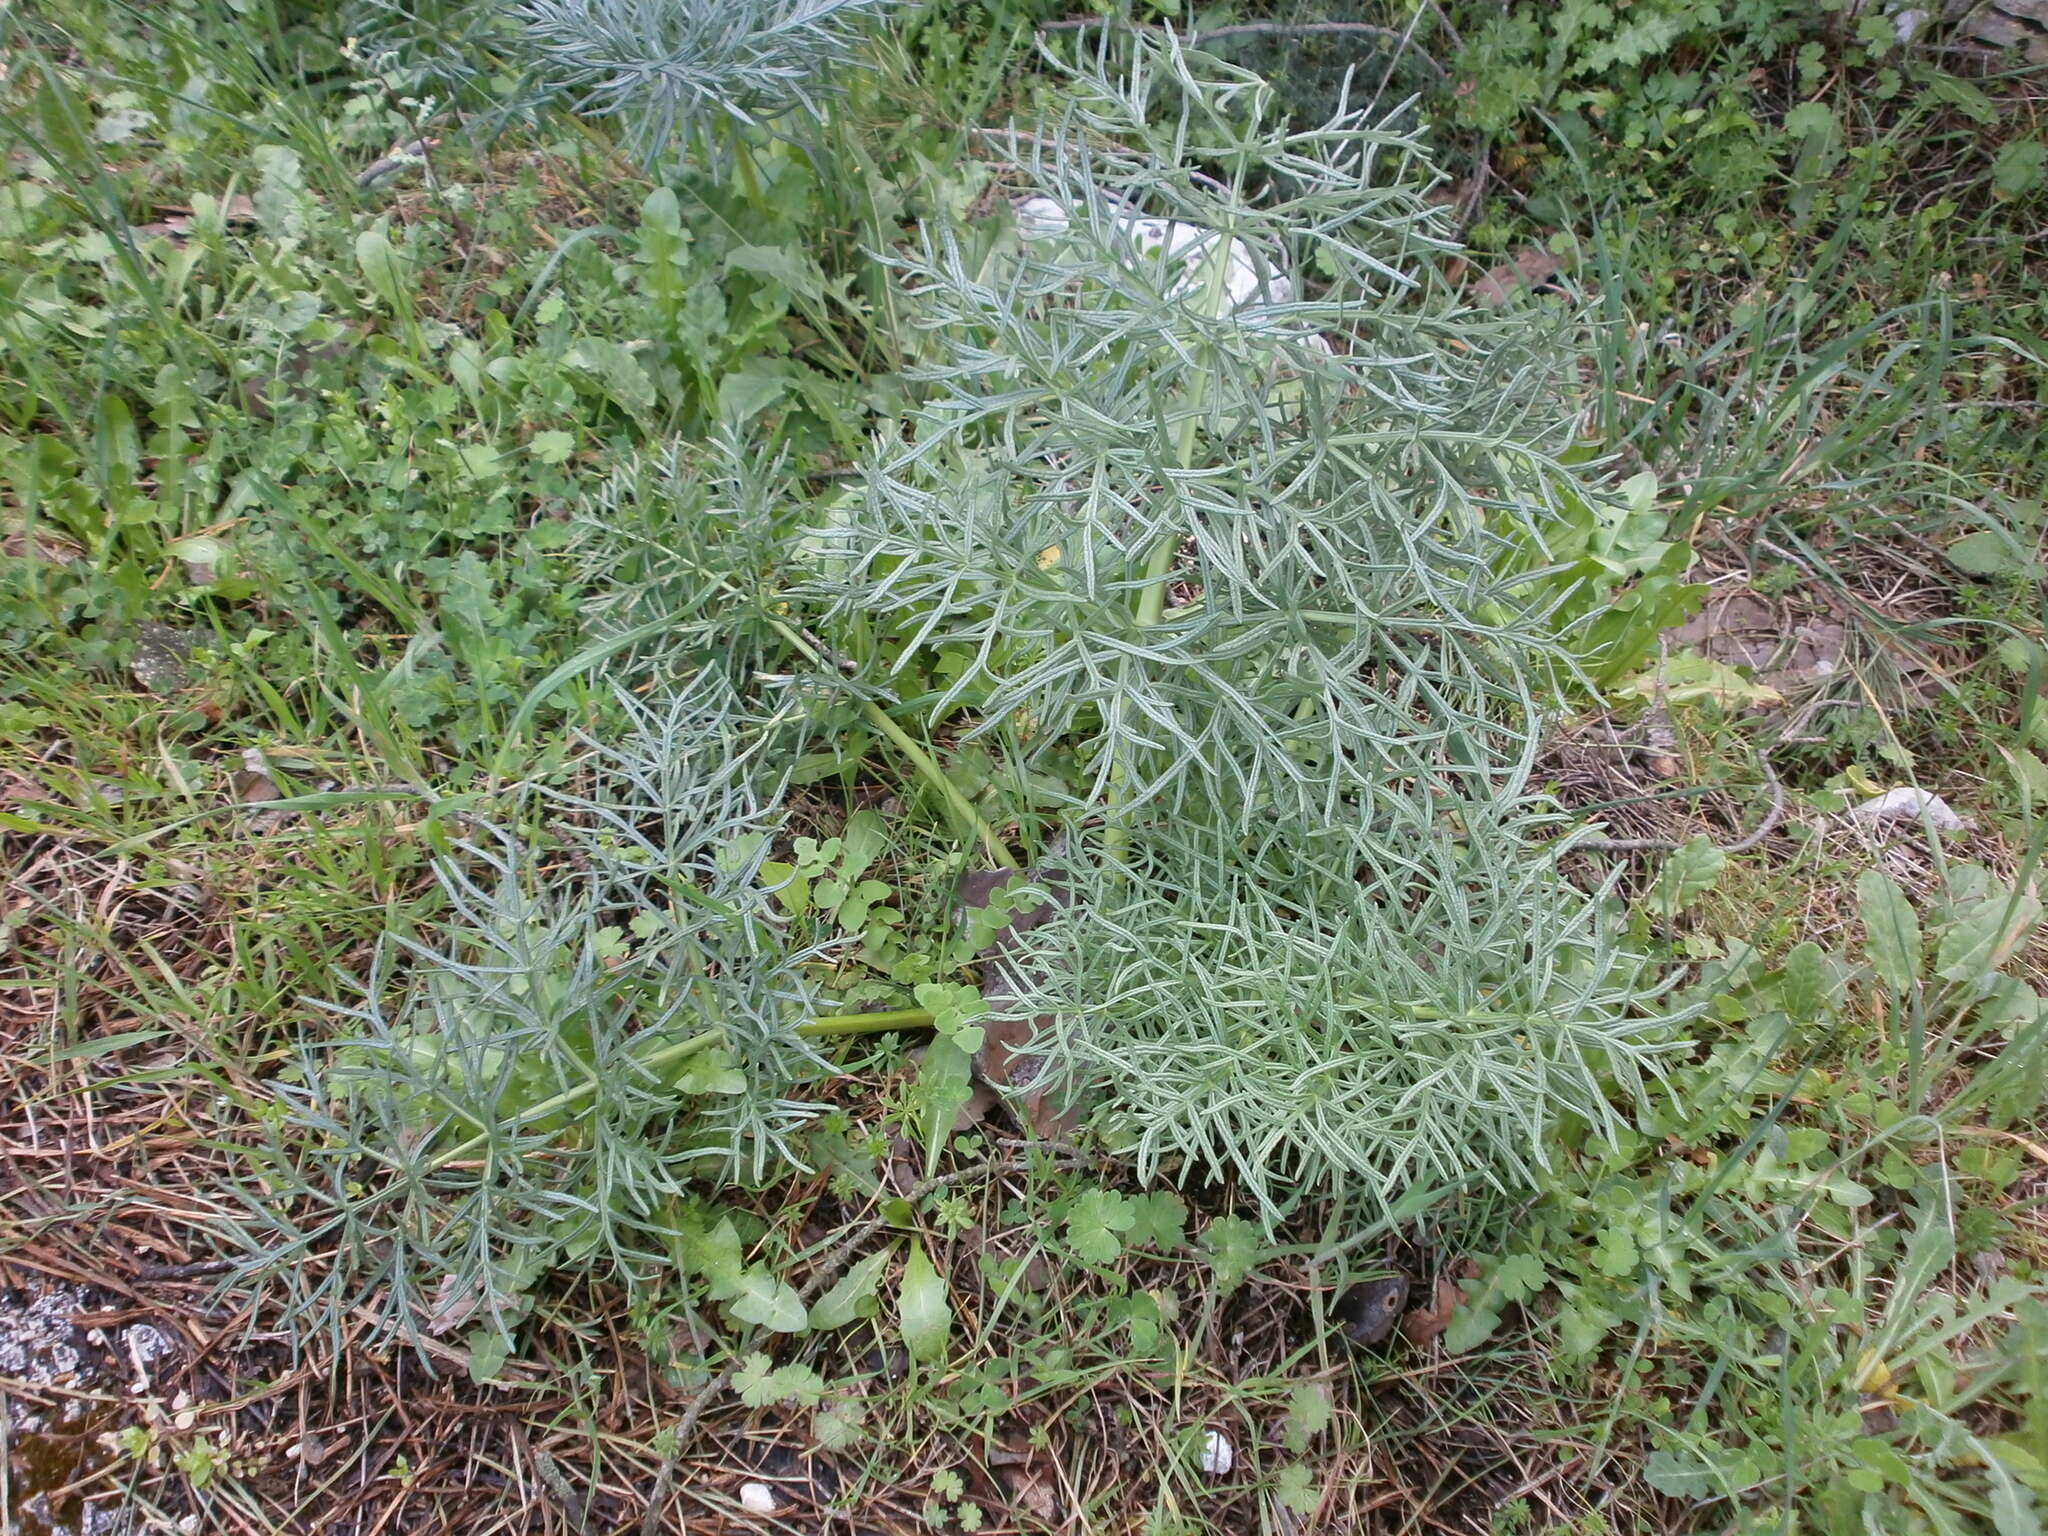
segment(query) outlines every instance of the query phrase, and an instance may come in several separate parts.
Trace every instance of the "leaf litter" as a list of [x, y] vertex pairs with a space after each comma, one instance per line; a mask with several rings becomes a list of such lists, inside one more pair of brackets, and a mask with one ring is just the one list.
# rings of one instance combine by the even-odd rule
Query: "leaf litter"
[[1039, 871], [973, 871], [961, 876], [957, 898], [964, 909], [987, 907], [1013, 886], [1037, 884], [1049, 892], [1046, 900], [1012, 915], [978, 954], [983, 968], [981, 995], [994, 1016], [984, 1023], [984, 1040], [974, 1059], [980, 1080], [1001, 1092], [1042, 1140], [1061, 1140], [1081, 1121], [1082, 1106], [1054, 1102], [1046, 1086], [1040, 1086], [1046, 1063], [1028, 1050], [1028, 1043], [1047, 1021], [1005, 1016], [1023, 990], [1014, 958], [1020, 936], [1046, 923], [1069, 903], [1063, 884]]

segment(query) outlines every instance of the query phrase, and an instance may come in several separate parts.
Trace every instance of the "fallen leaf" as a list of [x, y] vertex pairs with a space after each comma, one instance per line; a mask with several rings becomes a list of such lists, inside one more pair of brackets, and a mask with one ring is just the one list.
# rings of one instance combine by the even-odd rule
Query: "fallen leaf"
[[15, 527], [0, 535], [0, 554], [10, 559], [29, 559], [52, 564], [69, 565], [83, 557], [83, 548], [69, 540], [38, 529], [31, 534]]
[[1749, 668], [1763, 683], [1777, 688], [1820, 680], [1832, 675], [1843, 664], [1847, 635], [1843, 623], [1819, 614], [1795, 625], [1791, 614], [1746, 591], [1735, 589], [1711, 596], [1696, 615], [1668, 634], [1672, 649], [1693, 648], [1719, 664]]
[[1430, 1303], [1411, 1309], [1401, 1320], [1401, 1332], [1407, 1341], [1419, 1349], [1435, 1342], [1448, 1326], [1455, 1310], [1466, 1298], [1462, 1289], [1451, 1277], [1445, 1276], [1437, 1278]]
[[231, 786], [236, 800], [243, 804], [256, 804], [281, 798], [281, 792], [267, 772], [260, 766], [246, 766], [231, 775]]
[[1561, 269], [1559, 260], [1541, 247], [1529, 246], [1516, 253], [1512, 261], [1492, 268], [1472, 286], [1471, 294], [1475, 302], [1486, 307], [1499, 307], [1521, 288], [1541, 291]]
[[908, 1139], [900, 1136], [891, 1136], [888, 1153], [882, 1169], [882, 1183], [895, 1195], [907, 1197], [920, 1181], [920, 1171], [916, 1148]]
[[955, 1113], [951, 1129], [954, 1135], [969, 1132], [984, 1120], [997, 1101], [999, 1096], [995, 1088], [984, 1081], [977, 1081], [972, 1084], [968, 1099]]
[[219, 539], [204, 535], [196, 535], [174, 541], [166, 551], [184, 562], [188, 582], [194, 585], [210, 585], [218, 579], [219, 568], [227, 555], [227, 548]]
[[1034, 1458], [1021, 1464], [1002, 1466], [998, 1474], [1013, 1504], [1041, 1522], [1049, 1525], [1058, 1523], [1060, 1508], [1054, 1476], [1041, 1458]]
[[443, 1335], [463, 1325], [476, 1313], [485, 1300], [485, 1289], [482, 1279], [473, 1276], [466, 1279], [454, 1273], [443, 1277], [434, 1297], [434, 1308], [425, 1325], [430, 1335]]
[[[975, 1057], [975, 1072], [985, 1082], [1004, 1092], [1041, 1139], [1058, 1140], [1074, 1128], [1081, 1116], [1080, 1105], [1055, 1105], [1045, 1087], [1033, 1087], [1044, 1073], [1045, 1062], [1026, 1047], [1045, 1019], [1000, 1018], [983, 1021], [983, 1042]], [[979, 953], [984, 966], [982, 996], [991, 1009], [1000, 1013], [1013, 1003], [1021, 987], [1012, 956], [1021, 935], [1048, 922], [1065, 903], [1064, 895], [1057, 896], [1013, 917]], [[962, 909], [986, 906], [1011, 883], [1039, 879], [1037, 872], [969, 871], [959, 881], [958, 896]]]
[[[190, 208], [162, 208], [164, 218], [130, 228], [135, 236], [145, 238], [164, 238], [181, 245], [191, 232], [196, 216]], [[253, 223], [258, 219], [252, 196], [237, 193], [218, 206], [218, 217], [225, 223]]]

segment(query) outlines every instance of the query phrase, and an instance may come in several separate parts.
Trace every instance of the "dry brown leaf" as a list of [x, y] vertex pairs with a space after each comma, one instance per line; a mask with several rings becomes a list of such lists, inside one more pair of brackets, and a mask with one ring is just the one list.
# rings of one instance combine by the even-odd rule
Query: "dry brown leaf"
[[906, 1197], [918, 1186], [922, 1179], [921, 1162], [918, 1152], [909, 1140], [900, 1136], [891, 1136], [889, 1150], [882, 1169], [882, 1183], [895, 1194]]
[[1471, 292], [1475, 302], [1487, 307], [1499, 307], [1521, 288], [1540, 289], [1561, 270], [1561, 262], [1542, 247], [1528, 246], [1517, 252], [1512, 261], [1491, 269], [1473, 285]]
[[1433, 1344], [1448, 1326], [1455, 1309], [1467, 1298], [1460, 1287], [1449, 1275], [1437, 1278], [1429, 1303], [1410, 1310], [1401, 1320], [1401, 1332], [1410, 1344], [1420, 1348]]
[[969, 1132], [984, 1120], [998, 1099], [997, 1091], [985, 1082], [976, 1081], [971, 1083], [969, 1097], [956, 1112], [952, 1127], [953, 1134]]
[[[189, 235], [195, 220], [195, 214], [188, 208], [167, 208], [158, 210], [166, 216], [157, 220], [132, 227], [132, 234], [142, 238], [165, 238], [181, 246]], [[219, 217], [226, 224], [246, 224], [256, 222], [258, 216], [252, 198], [247, 194], [237, 193], [219, 205]]]
[[254, 771], [244, 769], [231, 774], [231, 786], [236, 800], [243, 804], [255, 804], [280, 799], [282, 794], [268, 774], [259, 770]]
[[[1024, 1048], [1045, 1019], [1000, 1019], [983, 1022], [984, 1039], [973, 1063], [978, 1077], [1003, 1092], [1041, 1139], [1060, 1139], [1080, 1121], [1080, 1106], [1055, 1104], [1046, 1090], [1035, 1086], [1044, 1071], [1044, 1061]], [[1043, 924], [1064, 904], [1059, 897], [1016, 915], [979, 954], [984, 966], [982, 995], [991, 1009], [1001, 1010], [1013, 1002], [1019, 989], [1012, 956], [1019, 935]], [[970, 871], [959, 881], [958, 896], [962, 908], [988, 905], [994, 896], [1015, 881], [1036, 879], [1036, 872]]]
[[998, 1475], [1014, 1506], [1046, 1524], [1058, 1523], [1060, 1506], [1056, 1478], [1043, 1455], [1035, 1455], [1015, 1463], [998, 1467]]
[[1670, 633], [1673, 648], [1695, 648], [1712, 660], [1725, 665], [1748, 667], [1765, 683], [1781, 680], [1795, 683], [1826, 675], [1840, 666], [1846, 633], [1841, 623], [1819, 617], [1793, 628], [1789, 616], [1755, 594], [1739, 589], [1728, 589], [1709, 598], [1700, 611]]
[[481, 1278], [449, 1274], [443, 1278], [434, 1296], [433, 1310], [426, 1323], [427, 1332], [437, 1336], [445, 1334], [461, 1326], [475, 1314], [485, 1299], [485, 1288]]
[[30, 533], [18, 528], [11, 528], [0, 536], [0, 554], [12, 559], [30, 559], [53, 564], [70, 565], [82, 557], [84, 548], [69, 540], [38, 529]]

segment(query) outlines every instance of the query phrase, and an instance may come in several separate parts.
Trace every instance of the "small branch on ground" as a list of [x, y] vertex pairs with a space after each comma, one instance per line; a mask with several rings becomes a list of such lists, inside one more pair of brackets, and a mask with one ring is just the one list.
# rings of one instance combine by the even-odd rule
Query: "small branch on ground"
[[[1782, 822], [1785, 805], [1784, 788], [1766, 758], [1759, 753], [1757, 762], [1771, 800], [1764, 815], [1752, 830], [1732, 843], [1715, 845], [1723, 854], [1745, 853], [1757, 846]], [[1586, 838], [1571, 845], [1571, 852], [1607, 852], [1611, 853], [1674, 852], [1684, 844], [1674, 840], [1659, 838]]]
[[[1234, 36], [1300, 37], [1305, 36], [1360, 36], [1391, 44], [1394, 54], [1411, 51], [1442, 80], [1450, 78], [1444, 66], [1422, 49], [1412, 47], [1412, 38], [1404, 31], [1366, 23], [1333, 21], [1327, 22], [1244, 22], [1188, 31], [1185, 39], [1192, 45]], [[1074, 31], [1120, 26], [1129, 30], [1161, 31], [1168, 30], [1158, 24], [1127, 22], [1112, 17], [1087, 17], [1041, 22], [1039, 32]]]
[[129, 1278], [136, 1281], [169, 1281], [216, 1275], [227, 1272], [235, 1267], [233, 1259], [212, 1259], [180, 1264], [141, 1264], [131, 1271]]

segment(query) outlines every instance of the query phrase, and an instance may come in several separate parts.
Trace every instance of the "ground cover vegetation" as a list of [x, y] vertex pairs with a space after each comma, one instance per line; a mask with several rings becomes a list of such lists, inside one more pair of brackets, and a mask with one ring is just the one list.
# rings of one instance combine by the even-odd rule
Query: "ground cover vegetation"
[[2048, 1492], [2048, 1002], [2039, 877], [2048, 819], [2043, 487], [2044, 99], [2026, 3], [1937, 11], [1794, 4], [1068, 6], [821, 0], [447, 0], [423, 6], [68, 0], [0, 11], [0, 633], [0, 1057], [7, 1079], [0, 1195], [0, 1523], [22, 1531], [840, 1530], [2038, 1532]]

